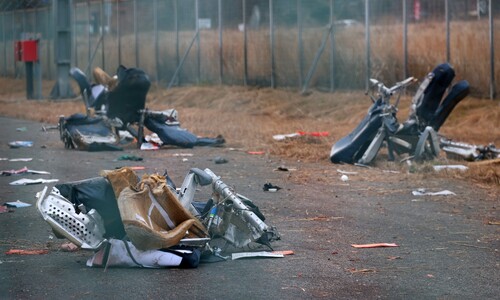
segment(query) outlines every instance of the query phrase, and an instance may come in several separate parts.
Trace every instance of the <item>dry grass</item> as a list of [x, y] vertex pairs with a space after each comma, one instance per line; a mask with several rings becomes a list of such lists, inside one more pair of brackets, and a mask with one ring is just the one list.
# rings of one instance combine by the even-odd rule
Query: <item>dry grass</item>
[[[490, 84], [490, 65], [489, 32], [487, 19], [466, 21], [452, 21], [450, 35], [451, 63], [455, 68], [458, 80], [465, 79], [469, 81], [473, 96], [478, 97], [489, 98]], [[334, 60], [335, 74], [335, 86], [340, 89], [363, 89], [365, 74], [365, 34], [363, 25], [344, 28], [337, 28], [334, 34], [335, 38]], [[444, 22], [427, 22], [408, 25], [408, 74], [421, 79], [438, 64], [446, 61], [446, 31]], [[403, 29], [401, 24], [395, 23], [387, 25], [375, 25], [371, 27], [371, 76], [388, 83], [393, 83], [402, 79], [404, 75], [403, 56]], [[139, 46], [139, 65], [154, 79], [164, 84], [169, 83], [176, 68], [176, 42], [175, 32], [158, 32], [158, 52], [159, 62], [155, 60], [155, 41], [153, 32], [144, 31], [138, 36]], [[298, 37], [296, 29], [279, 27], [275, 31], [275, 84], [280, 87], [288, 86], [299, 87]], [[247, 55], [249, 83], [253, 85], [270, 86], [271, 60], [269, 31], [265, 29], [248, 31]], [[223, 83], [240, 85], [243, 83], [244, 65], [243, 33], [236, 30], [227, 29], [223, 31]], [[219, 84], [219, 34], [217, 30], [203, 30], [200, 34], [200, 83]], [[305, 28], [303, 33], [304, 65], [302, 80], [306, 75], [320, 45], [324, 28]], [[107, 73], [113, 73], [118, 65], [117, 49], [118, 45], [118, 37], [114, 35], [106, 35], [104, 54], [98, 49], [93, 66], [105, 67]], [[318, 67], [311, 81], [311, 86], [330, 88], [329, 42], [318, 63]], [[182, 83], [197, 83], [197, 49], [195, 43], [183, 66], [181, 73]], [[129, 66], [136, 66], [135, 35], [121, 36], [122, 50], [122, 64]], [[86, 35], [80, 35], [77, 41], [77, 66], [83, 69], [88, 65], [88, 41]], [[179, 31], [179, 44], [180, 56], [184, 54], [194, 35], [193, 31]], [[51, 61], [42, 60], [42, 70], [51, 69], [55, 75], [55, 64]], [[40, 56], [45, 59], [50, 44], [42, 44]], [[495, 65], [495, 78], [500, 78], [500, 63]], [[91, 37], [90, 45], [96, 45], [99, 37]], [[495, 21], [495, 31], [500, 33], [500, 22]], [[496, 50], [500, 49], [500, 38], [494, 41]], [[495, 86], [496, 91], [500, 91], [500, 81], [496, 80]], [[23, 72], [23, 68], [19, 67], [18, 71]], [[105, 64], [101, 63], [104, 56]]]
[[[168, 90], [154, 86], [148, 96], [147, 104], [149, 108], [160, 110], [174, 107], [178, 110], [182, 126], [201, 136], [214, 136], [222, 133], [228, 142], [227, 146], [248, 150], [261, 151], [289, 159], [330, 164], [328, 159], [331, 146], [340, 138], [350, 132], [360, 121], [366, 113], [371, 102], [363, 93], [356, 92], [344, 93], [325, 93], [314, 91], [304, 97], [294, 90], [231, 86], [193, 87], [175, 88]], [[500, 146], [500, 106], [498, 101], [482, 100], [469, 97], [461, 102], [452, 113], [439, 133], [455, 140], [475, 144], [484, 144], [493, 143]], [[39, 100], [25, 100], [24, 81], [2, 78], [0, 82], [0, 115], [33, 120], [46, 123], [56, 124], [59, 115], [68, 115], [78, 112], [85, 112], [81, 99], [59, 101]], [[500, 164], [476, 165], [460, 161], [449, 161], [443, 157], [438, 161], [432, 163], [457, 163], [470, 165], [470, 170], [464, 173], [452, 172], [444, 172], [442, 176], [451, 176], [479, 183], [488, 186], [500, 186]], [[292, 133], [297, 131], [318, 132], [330, 132], [328, 137], [312, 137], [308, 136], [285, 141], [274, 141], [272, 135]], [[407, 118], [410, 97], [403, 97], [398, 115], [402, 122]], [[385, 153], [381, 153], [376, 163], [377, 167], [406, 169], [406, 165], [402, 164], [385, 165]], [[53, 82], [44, 82], [44, 96], [50, 92]], [[425, 174], [430, 168], [423, 166], [418, 167], [417, 172]]]

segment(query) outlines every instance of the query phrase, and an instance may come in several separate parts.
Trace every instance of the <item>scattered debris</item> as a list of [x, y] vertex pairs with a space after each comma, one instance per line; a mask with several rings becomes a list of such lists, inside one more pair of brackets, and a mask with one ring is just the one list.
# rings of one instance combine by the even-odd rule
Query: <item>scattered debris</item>
[[56, 179], [44, 179], [38, 178], [40, 179], [19, 179], [8, 184], [13, 185], [30, 185], [35, 184], [48, 183], [57, 182], [60, 180]]
[[490, 225], [500, 225], [500, 221], [488, 221], [487, 224]]
[[6, 252], [5, 253], [5, 254], [10, 255], [39, 255], [48, 254], [49, 251], [47, 249], [39, 250], [34, 250], [16, 249], [11, 249]]
[[233, 260], [239, 259], [242, 258], [254, 258], [258, 257], [277, 258], [281, 258], [285, 256], [283, 255], [285, 254], [276, 252], [277, 253], [266, 251], [262, 251], [258, 252], [248, 252], [232, 253], [231, 258]]
[[69, 242], [62, 244], [60, 247], [62, 251], [69, 252], [74, 252], [79, 250], [79, 247], [73, 243], [72, 242]]
[[19, 200], [18, 200], [14, 202], [5, 202], [4, 205], [8, 206], [6, 207], [11, 207], [20, 208], [27, 207], [31, 206], [31, 204], [23, 202]]
[[281, 134], [273, 135], [273, 139], [279, 141], [281, 141], [289, 138], [293, 138], [301, 136], [307, 136], [320, 137], [324, 137], [329, 136], [329, 132], [314, 132], [296, 131], [298, 132], [287, 134]]
[[228, 162], [228, 160], [222, 157], [218, 156], [216, 158], [215, 156], [214, 163], [217, 164], [223, 164]]
[[0, 160], [7, 160], [13, 162], [28, 162], [33, 160], [33, 158], [19, 158], [11, 159], [3, 158]]
[[389, 247], [399, 247], [397, 244], [393, 243], [374, 243], [372, 244], [352, 244], [351, 246], [355, 248], [372, 248]]
[[0, 175], [5, 176], [16, 175], [25, 173], [43, 175], [48, 175], [51, 173], [44, 171], [37, 171], [28, 169], [26, 166], [22, 168], [17, 170], [4, 170], [0, 172]]
[[140, 150], [157, 150], [161, 148], [156, 144], [148, 142], [144, 143], [142, 143], [140, 147]]
[[20, 127], [15, 129], [17, 130], [15, 131], [22, 132], [26, 132], [27, 131], [27, 127]]
[[282, 187], [276, 186], [270, 183], [265, 183], [267, 184], [264, 184], [263, 190], [266, 191], [271, 192], [275, 192], [283, 188], [280, 188]]
[[14, 210], [7, 206], [3, 205], [1, 205], [0, 208], [0, 213], [14, 212], [16, 210]]
[[295, 171], [298, 169], [294, 168], [288, 168], [284, 166], [280, 166], [275, 169], [273, 170], [276, 171], [283, 171], [281, 172]]
[[401, 257], [399, 256], [388, 256], [387, 258], [388, 260], [392, 260], [401, 259]]
[[411, 192], [415, 196], [421, 196], [428, 195], [432, 196], [441, 195], [443, 196], [456, 195], [455, 193], [448, 190], [444, 190], [437, 192], [428, 192], [423, 188], [421, 188], [419, 189]]
[[496, 148], [494, 144], [490, 143], [490, 144], [486, 146], [480, 145], [474, 145], [462, 142], [456, 142], [446, 138], [442, 138], [440, 141], [440, 146], [446, 154], [448, 158], [453, 159], [460, 159], [468, 161], [476, 161], [483, 160], [496, 159], [500, 158], [500, 149]]
[[125, 160], [136, 161], [141, 161], [144, 159], [142, 158], [137, 156], [131, 155], [124, 155], [120, 156], [117, 160], [121, 161]]
[[253, 155], [262, 155], [266, 153], [263, 151], [249, 151], [246, 153]]
[[366, 269], [360, 269], [352, 268], [348, 270], [352, 273], [373, 273], [377, 271], [374, 269], [370, 269], [364, 268]]
[[192, 157], [195, 156], [191, 153], [175, 153], [171, 156], [178, 157]]
[[341, 174], [350, 175], [355, 175], [359, 173], [357, 172], [345, 171], [343, 170], [337, 169], [336, 171]]
[[300, 135], [297, 133], [292, 133], [290, 134], [283, 134], [273, 135], [273, 139], [279, 141], [286, 140], [284, 139], [296, 137]]
[[33, 142], [31, 141], [13, 141], [8, 143], [8, 145], [12, 148], [18, 148], [31, 147], [33, 146]]
[[349, 179], [347, 175], [343, 175], [339, 178], [344, 182], [347, 182]]
[[447, 169], [457, 170], [464, 171], [468, 170], [468, 167], [463, 165], [435, 165], [433, 167], [435, 171], [441, 171]]

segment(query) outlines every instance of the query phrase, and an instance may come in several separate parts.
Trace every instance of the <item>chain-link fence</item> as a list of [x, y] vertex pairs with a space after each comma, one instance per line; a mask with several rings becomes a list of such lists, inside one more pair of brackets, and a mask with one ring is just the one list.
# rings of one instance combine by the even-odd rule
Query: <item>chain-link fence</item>
[[[313, 0], [68, 0], [72, 7], [70, 15], [72, 27], [71, 65], [78, 67], [88, 74], [97, 66], [112, 74], [120, 64], [142, 68], [159, 84], [167, 86], [194, 84], [226, 84], [297, 88], [300, 92], [310, 88], [328, 90], [364, 89], [370, 76], [389, 82], [395, 82], [410, 76], [421, 78], [437, 64], [448, 61], [454, 66], [458, 77], [469, 81], [475, 96], [493, 97], [499, 87], [495, 80], [500, 74], [500, 66], [494, 62], [500, 46], [500, 40], [493, 37], [499, 26], [500, 2], [492, 0]], [[54, 2], [50, 0], [36, 0], [14, 1], [0, 0], [0, 75], [24, 77], [24, 69], [21, 62], [15, 60], [14, 41], [29, 39], [39, 39], [39, 61], [44, 79], [55, 79], [57, 73], [54, 46], [55, 19], [62, 15], [54, 15]]]

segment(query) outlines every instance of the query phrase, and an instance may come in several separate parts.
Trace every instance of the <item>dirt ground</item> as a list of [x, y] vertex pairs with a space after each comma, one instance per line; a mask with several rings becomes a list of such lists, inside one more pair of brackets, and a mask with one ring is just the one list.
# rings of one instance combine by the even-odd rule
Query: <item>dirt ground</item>
[[[215, 136], [221, 134], [225, 137], [228, 147], [243, 149], [250, 151], [263, 151], [271, 155], [308, 162], [319, 162], [330, 166], [329, 157], [330, 149], [335, 142], [355, 128], [366, 113], [371, 103], [369, 97], [360, 92], [341, 92], [329, 93], [313, 90], [303, 96], [296, 90], [233, 86], [197, 86], [166, 89], [162, 86], [153, 84], [148, 94], [147, 107], [154, 110], [177, 108], [182, 126], [200, 136]], [[467, 97], [456, 107], [440, 130], [440, 134], [455, 141], [479, 145], [493, 144], [500, 147], [500, 101]], [[85, 110], [77, 86], [73, 86], [76, 98], [60, 100], [26, 100], [25, 84], [24, 80], [0, 78], [0, 115], [37, 121], [55, 125], [60, 115], [68, 116], [76, 112], [84, 113]], [[450, 160], [442, 152], [438, 160], [411, 168], [422, 173], [429, 169], [429, 164], [463, 164], [471, 167], [465, 172], [444, 172], [438, 175], [457, 177], [486, 186], [496, 188], [500, 186], [500, 163], [479, 164]], [[318, 137], [306, 136], [285, 141], [275, 141], [272, 135], [293, 133], [298, 131], [309, 132], [326, 132], [328, 136]], [[399, 107], [398, 117], [402, 123], [407, 117], [412, 95], [414, 91], [410, 89], [407, 95], [402, 97]], [[43, 96], [48, 97], [55, 82], [43, 81]], [[375, 166], [386, 167], [388, 163], [382, 152], [375, 162]], [[390, 166], [404, 172], [408, 171], [408, 165], [399, 163]]]
[[[95, 177], [100, 170], [129, 165], [145, 166], [147, 173], [162, 173], [167, 167], [175, 182], [180, 183], [190, 167], [210, 168], [240, 193], [254, 200], [266, 217], [266, 223], [277, 227], [283, 238], [272, 246], [277, 250], [293, 250], [296, 254], [279, 260], [240, 260], [201, 265], [193, 270], [92, 269], [84, 266], [89, 254], [86, 250], [69, 253], [60, 250], [62, 241], [53, 238], [50, 229], [33, 206], [0, 215], [4, 229], [0, 233], [0, 290], [5, 291], [5, 299], [119, 298], [230, 299], [402, 299], [495, 299], [499, 293], [500, 268], [499, 259], [500, 240], [498, 207], [500, 203], [499, 165], [449, 161], [446, 157], [410, 168], [406, 163], [388, 162], [382, 154], [371, 168], [331, 164], [328, 159], [331, 144], [357, 126], [371, 102], [363, 93], [326, 93], [314, 91], [303, 97], [293, 90], [237, 87], [189, 87], [166, 90], [153, 87], [146, 104], [153, 109], [177, 108], [182, 126], [200, 135], [211, 136], [221, 134], [228, 140], [225, 147], [184, 149], [166, 147], [156, 151], [141, 151], [129, 144], [123, 152], [83, 152], [64, 149], [56, 131], [41, 131], [42, 125], [55, 125], [59, 116], [84, 111], [81, 100], [26, 100], [23, 80], [0, 79], [0, 124], [2, 128], [0, 157], [34, 157], [32, 163], [1, 161], [2, 169], [22, 168], [27, 163], [31, 169], [51, 171], [50, 177], [66, 182]], [[457, 107], [441, 131], [448, 137], [471, 143], [500, 143], [500, 107], [498, 101], [467, 99]], [[34, 195], [44, 187], [39, 185], [13, 187], [8, 184], [14, 178], [2, 176], [0, 185], [4, 187], [0, 202], [20, 200], [34, 204]], [[328, 131], [327, 137], [308, 137], [286, 142], [273, 141], [272, 135], [299, 131]], [[443, 163], [460, 163], [471, 167], [467, 172], [433, 172], [430, 165]], [[47, 249], [47, 255], [17, 256], [4, 254], [11, 249]], [[376, 249], [354, 249], [351, 245], [377, 242], [395, 243], [400, 247]], [[456, 194], [451, 196], [416, 196], [411, 193], [420, 187], [432, 192], [448, 190]], [[7, 142], [13, 140], [33, 140], [36, 146], [24, 149], [9, 149]], [[124, 154], [144, 157], [141, 162], [122, 162], [115, 159]], [[283, 188], [276, 193], [264, 192], [261, 187], [268, 181]], [[400, 116], [407, 117], [408, 97], [401, 104]], [[214, 164], [216, 155], [228, 159], [227, 164]], [[43, 95], [48, 95], [53, 83], [45, 82]], [[342, 172], [351, 172], [347, 182], [340, 179]], [[276, 171], [283, 165], [290, 171]], [[258, 156], [248, 151], [263, 151]]]

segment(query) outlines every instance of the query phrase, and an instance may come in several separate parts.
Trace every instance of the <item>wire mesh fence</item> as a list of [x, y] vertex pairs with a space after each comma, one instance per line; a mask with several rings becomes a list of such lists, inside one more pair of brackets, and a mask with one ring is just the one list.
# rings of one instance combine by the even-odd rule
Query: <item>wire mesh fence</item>
[[[408, 76], [422, 77], [438, 63], [448, 61], [455, 67], [457, 76], [470, 82], [474, 95], [492, 98], [499, 87], [495, 80], [500, 74], [500, 66], [494, 62], [500, 46], [500, 39], [494, 39], [494, 32], [498, 32], [500, 4], [492, 0], [401, 0], [397, 1], [341, 0], [74, 0], [68, 0], [71, 4], [69, 15], [72, 24], [71, 65], [78, 67], [88, 74], [97, 65], [112, 75], [119, 65], [143, 68], [154, 81], [167, 87], [192, 84], [221, 84], [290, 87], [303, 91], [310, 87], [328, 91], [366, 88], [368, 78], [373, 77], [389, 82], [399, 81]], [[55, 79], [57, 73], [54, 43], [55, 21], [62, 13], [54, 14], [54, 0], [0, 1], [0, 75], [24, 77], [22, 62], [16, 61], [13, 44], [18, 40], [35, 39], [39, 40], [39, 61], [44, 79]]]

